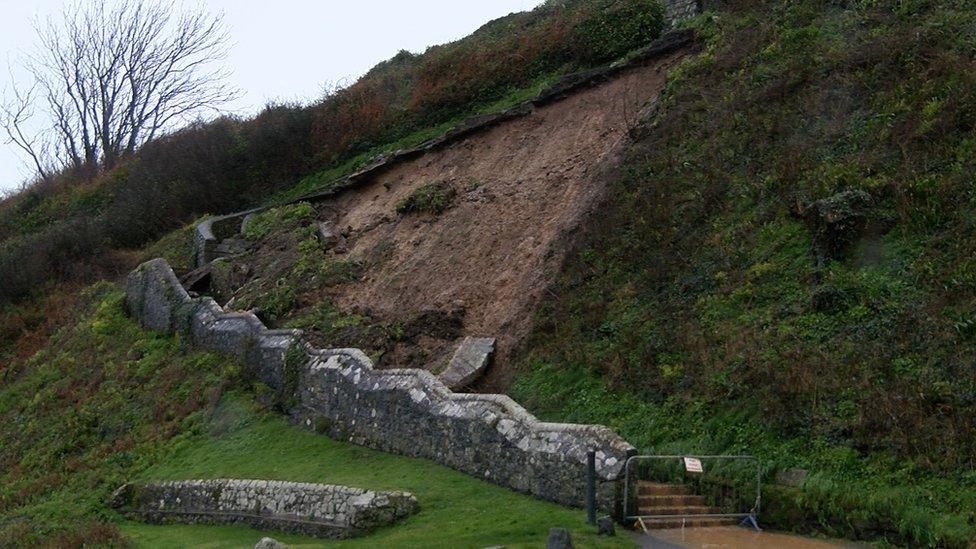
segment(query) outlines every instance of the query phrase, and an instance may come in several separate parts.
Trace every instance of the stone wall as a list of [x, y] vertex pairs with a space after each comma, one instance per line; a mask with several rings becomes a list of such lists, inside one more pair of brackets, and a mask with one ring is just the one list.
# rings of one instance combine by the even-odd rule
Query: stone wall
[[694, 16], [701, 12], [701, 0], [663, 0], [665, 24], [672, 27], [676, 25], [683, 20]]
[[247, 372], [275, 392], [279, 406], [296, 422], [313, 431], [383, 451], [426, 458], [477, 477], [539, 498], [575, 506], [585, 505], [586, 451], [595, 450], [599, 505], [605, 510], [616, 511], [624, 462], [635, 448], [604, 426], [542, 423], [506, 395], [455, 394], [425, 370], [375, 370], [369, 358], [357, 349], [319, 350], [308, 345], [298, 330], [268, 330], [253, 314], [224, 312], [211, 298], [190, 298], [164, 259], [156, 259], [143, 264], [129, 275], [126, 282], [126, 301], [132, 315], [148, 329], [180, 334], [197, 347], [237, 356], [243, 361]]
[[241, 523], [264, 529], [269, 528], [318, 537], [344, 538], [367, 533], [417, 512], [420, 506], [410, 493], [392, 491], [378, 492], [343, 486], [260, 480], [215, 479], [161, 482], [142, 484], [127, 484], [114, 493], [112, 504], [128, 516], [152, 523], [206, 523], [210, 524]]
[[[576, 91], [602, 83], [630, 69], [640, 66], [695, 43], [695, 34], [689, 30], [680, 30], [667, 33], [625, 61], [577, 73], [566, 75], [532, 99], [502, 111], [468, 118], [442, 135], [411, 149], [395, 151], [377, 156], [355, 172], [325, 185], [326, 190], [277, 204], [277, 206], [305, 201], [316, 202], [330, 199], [338, 193], [367, 182], [377, 175], [433, 150], [449, 145], [476, 133], [484, 131], [506, 121], [532, 114], [536, 108], [561, 100]], [[250, 214], [260, 212], [267, 208], [258, 208], [204, 220], [196, 226], [194, 238], [195, 254], [198, 267], [207, 264], [217, 256], [216, 251], [219, 241], [239, 233], [243, 220]], [[665, 0], [665, 17], [669, 25], [699, 11], [697, 0]]]

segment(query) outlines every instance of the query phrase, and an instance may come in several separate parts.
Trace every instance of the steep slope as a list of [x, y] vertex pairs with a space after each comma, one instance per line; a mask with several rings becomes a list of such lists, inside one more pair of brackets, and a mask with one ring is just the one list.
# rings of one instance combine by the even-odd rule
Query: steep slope
[[675, 69], [658, 113], [628, 157], [629, 172], [612, 185], [608, 205], [546, 304], [514, 395], [554, 419], [606, 423], [647, 452], [757, 453], [772, 468], [798, 467], [810, 471], [802, 488], [771, 486], [764, 520], [786, 527], [826, 529], [842, 535], [911, 545], [968, 547], [976, 537], [976, 343], [974, 339], [976, 210], [973, 179], [976, 121], [973, 4], [959, 2], [733, 2], [696, 21], [707, 48]]
[[[379, 246], [386, 246], [388, 257], [359, 281], [336, 288], [336, 302], [342, 309], [370, 310], [381, 317], [402, 319], [430, 309], [449, 310], [456, 307], [464, 311], [463, 334], [498, 338], [499, 359], [504, 362], [529, 329], [536, 304], [560, 268], [571, 232], [575, 231], [605, 194], [607, 174], [619, 164], [620, 143], [663, 86], [668, 70], [684, 53], [669, 57], [538, 110], [533, 114], [396, 168], [365, 187], [343, 195], [327, 207], [334, 213], [333, 224], [350, 232], [350, 257], [358, 257]], [[458, 194], [441, 214], [397, 214], [397, 205], [430, 182], [448, 182]]]

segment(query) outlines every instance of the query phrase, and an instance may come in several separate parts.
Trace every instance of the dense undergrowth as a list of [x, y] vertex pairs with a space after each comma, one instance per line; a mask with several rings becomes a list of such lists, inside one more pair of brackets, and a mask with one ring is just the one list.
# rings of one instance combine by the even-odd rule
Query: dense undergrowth
[[[766, 518], [776, 525], [913, 545], [969, 546], [976, 537], [976, 335], [973, 329], [976, 306], [976, 155], [976, 11], [970, 3], [946, 1], [854, 1], [843, 3], [802, 0], [724, 4], [694, 21], [706, 41], [705, 51], [674, 70], [655, 119], [640, 131], [624, 177], [613, 184], [610, 202], [540, 315], [540, 324], [515, 393], [535, 409], [565, 420], [606, 422], [648, 452], [753, 452], [765, 460], [769, 468], [802, 467], [813, 471], [802, 490], [774, 490]], [[871, 206], [834, 252], [825, 256], [810, 205], [831, 196], [836, 201], [864, 191]]]
[[73, 547], [86, 543], [119, 543], [119, 534], [109, 521], [117, 519], [105, 506], [111, 491], [143, 468], [171, 452], [199, 428], [206, 412], [217, 403], [225, 389], [237, 382], [237, 369], [233, 362], [210, 354], [186, 352], [177, 340], [147, 334], [125, 315], [121, 292], [114, 286], [103, 282], [84, 291], [75, 304], [77, 310], [46, 346], [24, 363], [0, 373], [0, 539], [15, 546]]

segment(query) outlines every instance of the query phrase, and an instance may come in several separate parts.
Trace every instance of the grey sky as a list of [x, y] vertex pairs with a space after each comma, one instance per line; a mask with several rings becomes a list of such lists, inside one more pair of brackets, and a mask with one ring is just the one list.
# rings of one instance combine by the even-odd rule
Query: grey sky
[[[243, 114], [253, 112], [270, 100], [313, 99], [320, 94], [323, 84], [356, 78], [377, 63], [392, 56], [402, 48], [419, 53], [429, 46], [455, 40], [468, 34], [489, 20], [514, 12], [532, 9], [542, 0], [415, 0], [407, 1], [377, 0], [281, 0], [274, 2], [255, 0], [198, 0], [214, 11], [223, 11], [232, 42], [230, 54], [225, 63], [232, 73], [230, 82], [241, 89], [244, 96], [230, 107]], [[0, 0], [0, 53], [4, 67], [0, 74], [0, 92], [9, 87], [10, 79], [6, 66], [15, 64], [19, 53], [31, 49], [34, 43], [33, 18], [56, 14], [67, 2], [63, 0]], [[13, 145], [0, 144], [0, 191], [15, 187], [31, 174]]]

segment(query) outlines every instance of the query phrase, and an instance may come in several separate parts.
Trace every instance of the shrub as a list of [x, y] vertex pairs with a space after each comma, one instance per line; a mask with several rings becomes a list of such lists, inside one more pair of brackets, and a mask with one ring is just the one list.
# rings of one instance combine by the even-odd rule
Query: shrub
[[663, 9], [656, 0], [615, 0], [610, 2], [602, 9], [597, 10], [575, 28], [573, 35], [579, 49], [576, 55], [586, 63], [596, 63], [608, 61], [622, 56], [633, 50], [645, 45], [660, 34], [663, 24]]
[[457, 192], [452, 185], [446, 182], [436, 182], [424, 185], [414, 190], [411, 194], [397, 202], [395, 208], [397, 213], [404, 214], [419, 212], [424, 212], [437, 215], [443, 213], [451, 204]]
[[245, 237], [254, 241], [265, 237], [273, 231], [287, 231], [295, 229], [304, 224], [311, 222], [314, 213], [311, 205], [307, 201], [275, 208], [254, 215], [248, 222], [243, 232]]

